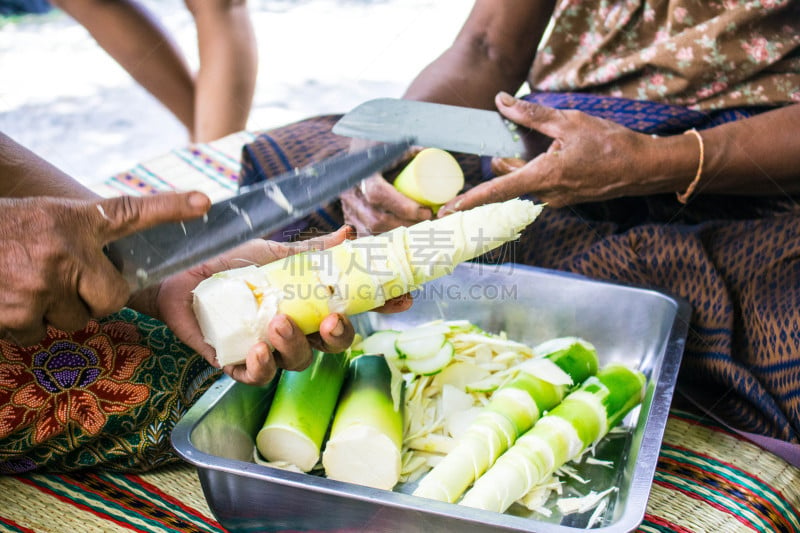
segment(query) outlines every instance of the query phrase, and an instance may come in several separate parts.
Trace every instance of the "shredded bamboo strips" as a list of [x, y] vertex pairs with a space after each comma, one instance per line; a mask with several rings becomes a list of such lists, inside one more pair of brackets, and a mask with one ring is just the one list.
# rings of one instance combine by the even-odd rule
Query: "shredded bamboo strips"
[[[434, 463], [438, 463], [445, 454], [439, 453], [432, 457], [429, 448], [431, 442], [438, 442], [442, 450], [451, 447], [456, 443], [453, 433], [467, 427], [487, 399], [483, 393], [466, 393], [465, 388], [471, 382], [483, 379], [501, 370], [505, 370], [534, 356], [531, 349], [520, 343], [507, 344], [502, 336], [485, 333], [466, 321], [444, 322], [450, 329], [445, 338], [456, 347], [456, 358], [440, 372], [432, 376], [418, 376], [408, 372], [402, 374], [406, 384], [405, 409], [405, 436], [403, 449], [404, 467], [401, 476], [403, 482], [415, 481], [431, 469]], [[514, 353], [513, 357], [507, 355], [504, 362], [495, 370], [487, 369], [478, 354], [478, 344], [488, 340], [491, 345], [487, 348], [489, 361], [502, 350], [505, 354]], [[465, 404], [466, 397], [474, 410], [471, 414]], [[460, 409], [451, 408], [453, 402], [458, 402]], [[461, 391], [461, 395], [454, 395], [453, 390]], [[465, 418], [460, 424], [456, 421], [461, 417]], [[516, 352], [509, 348], [516, 348]]]

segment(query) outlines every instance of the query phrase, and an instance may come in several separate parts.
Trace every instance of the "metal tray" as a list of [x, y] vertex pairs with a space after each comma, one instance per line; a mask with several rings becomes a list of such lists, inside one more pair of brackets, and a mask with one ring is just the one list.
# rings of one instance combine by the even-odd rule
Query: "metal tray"
[[[595, 531], [633, 531], [642, 521], [651, 486], [686, 336], [691, 308], [683, 301], [654, 290], [593, 281], [578, 276], [514, 264], [490, 265], [473, 263], [460, 265], [453, 274], [430, 283], [416, 294], [413, 309], [396, 315], [366, 313], [354, 318], [358, 330], [364, 333], [383, 328], [400, 328], [439, 318], [467, 319], [492, 332], [506, 331], [509, 338], [533, 344], [559, 336], [578, 335], [596, 345], [602, 363], [617, 361], [639, 367], [649, 378], [644, 402], [626, 418], [622, 425], [625, 429], [604, 440], [595, 453], [599, 458], [615, 460], [616, 469], [581, 464], [578, 471], [592, 481], [582, 491], [617, 487], [595, 525]], [[504, 515], [411, 496], [412, 487], [400, 486], [391, 492], [331, 480], [314, 475], [293, 473], [257, 464], [252, 461], [254, 437], [263, 422], [271, 399], [272, 385], [262, 388], [240, 385], [226, 377], [217, 382], [186, 414], [172, 432], [172, 444], [180, 456], [196, 467], [209, 506], [222, 526], [234, 531], [333, 530], [402, 532], [443, 531], [473, 532], [504, 531], [571, 532], [586, 528], [591, 512], [561, 516], [557, 513], [547, 518], [515, 506]]]

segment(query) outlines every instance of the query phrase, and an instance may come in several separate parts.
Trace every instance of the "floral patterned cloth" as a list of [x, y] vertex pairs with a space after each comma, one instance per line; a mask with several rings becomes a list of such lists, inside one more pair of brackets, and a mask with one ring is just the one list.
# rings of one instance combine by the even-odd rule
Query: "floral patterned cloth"
[[682, 105], [702, 111], [724, 108], [758, 105], [779, 105], [800, 102], [800, 2], [796, 0], [622, 0], [560, 0], [556, 5], [551, 33], [543, 39], [529, 78], [529, 85], [537, 91], [585, 91], [598, 94]]
[[200, 356], [180, 342], [162, 322], [126, 309], [100, 321], [92, 321], [85, 329], [69, 334], [50, 327], [44, 341], [36, 346], [24, 348], [0, 340], [0, 473], [16, 473], [38, 469], [64, 471], [99, 465], [116, 470], [144, 470], [174, 461], [169, 432], [186, 410], [220, 374]]

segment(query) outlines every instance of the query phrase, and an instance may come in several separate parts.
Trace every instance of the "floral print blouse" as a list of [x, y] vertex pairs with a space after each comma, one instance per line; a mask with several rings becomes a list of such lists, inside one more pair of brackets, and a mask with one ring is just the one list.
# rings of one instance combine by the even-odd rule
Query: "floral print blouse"
[[800, 0], [558, 0], [550, 29], [540, 44], [528, 81], [531, 88], [541, 91], [586, 91], [598, 94], [682, 105], [702, 111], [742, 106], [800, 104]]

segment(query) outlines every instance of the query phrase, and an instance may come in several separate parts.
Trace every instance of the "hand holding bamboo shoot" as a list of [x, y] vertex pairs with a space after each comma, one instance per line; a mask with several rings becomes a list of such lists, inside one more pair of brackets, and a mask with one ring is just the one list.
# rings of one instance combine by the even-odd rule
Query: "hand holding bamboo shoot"
[[316, 332], [325, 316], [331, 313], [355, 314], [379, 307], [389, 299], [411, 292], [426, 282], [448, 274], [460, 263], [477, 257], [515, 239], [541, 212], [542, 206], [527, 200], [514, 199], [508, 201], [480, 206], [467, 211], [456, 212], [443, 218], [396, 229], [386, 233], [345, 242], [326, 250], [304, 252], [260, 267], [250, 266], [219, 273], [201, 282], [194, 291], [194, 311], [206, 342], [216, 349], [218, 361], [222, 366], [241, 363], [252, 345], [266, 340], [267, 324], [278, 313], [290, 316], [305, 334]]

